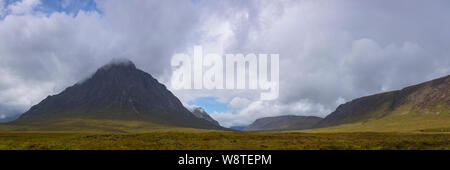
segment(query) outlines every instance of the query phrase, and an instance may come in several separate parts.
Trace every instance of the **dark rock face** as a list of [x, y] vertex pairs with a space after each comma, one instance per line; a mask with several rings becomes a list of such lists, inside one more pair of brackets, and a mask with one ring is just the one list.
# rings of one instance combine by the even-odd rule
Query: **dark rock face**
[[290, 116], [269, 117], [258, 119], [254, 122], [242, 130], [247, 131], [272, 131], [293, 130], [299, 130], [308, 129], [312, 127], [317, 123], [322, 120], [322, 118], [313, 116], [298, 116], [288, 115]]
[[215, 125], [220, 126], [220, 124], [215, 120], [211, 117], [209, 115], [203, 108], [199, 107], [195, 107], [192, 111], [193, 114], [198, 118], [203, 119], [210, 122]]
[[[395, 94], [394, 92], [387, 92], [389, 93], [384, 93], [371, 96], [363, 97], [341, 105], [334, 112], [329, 115], [323, 120], [318, 123], [315, 127], [333, 126], [336, 125], [350, 123], [359, 121], [363, 121], [372, 117], [372, 115], [367, 114], [380, 109], [385, 109], [382, 107], [391, 104], [394, 98]], [[381, 117], [383, 115], [377, 115]]]
[[178, 98], [173, 95], [165, 86], [161, 84], [149, 74], [137, 69], [135, 65], [129, 60], [124, 62], [108, 64], [97, 70], [95, 74], [91, 77], [83, 82], [74, 85], [66, 89], [58, 95], [50, 96], [45, 99], [25, 113], [16, 121], [17, 123], [28, 122], [33, 122], [52, 119], [65, 118], [81, 118], [104, 119], [133, 120], [150, 121], [148, 122], [184, 127], [216, 129], [218, 126], [196, 117], [182, 105]]
[[444, 104], [445, 105], [450, 105], [450, 76], [445, 77], [420, 84], [404, 88], [405, 89], [363, 97], [341, 105], [333, 112], [315, 126], [317, 128], [349, 123], [361, 122], [378, 119], [388, 115], [395, 109], [406, 105], [411, 106], [411, 110], [418, 111], [425, 111], [429, 108]]

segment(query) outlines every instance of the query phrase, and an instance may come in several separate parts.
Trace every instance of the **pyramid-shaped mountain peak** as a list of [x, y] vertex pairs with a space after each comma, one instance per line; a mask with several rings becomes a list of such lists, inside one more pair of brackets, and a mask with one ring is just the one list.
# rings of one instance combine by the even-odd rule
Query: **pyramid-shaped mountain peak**
[[214, 129], [219, 127], [207, 121], [198, 118], [185, 108], [178, 98], [169, 91], [164, 85], [159, 82], [149, 74], [137, 68], [134, 63], [128, 60], [114, 61], [100, 68], [88, 79], [81, 83], [76, 84], [66, 89], [59, 94], [48, 97], [33, 107], [19, 118], [17, 122], [38, 122], [42, 121], [74, 118], [78, 119], [82, 118], [95, 119], [144, 121], [156, 124], [162, 124], [170, 126]]
[[109, 63], [101, 67], [100, 70], [103, 69], [120, 68], [125, 68], [136, 69], [136, 67], [134, 63], [130, 60], [126, 59], [115, 59], [113, 60]]

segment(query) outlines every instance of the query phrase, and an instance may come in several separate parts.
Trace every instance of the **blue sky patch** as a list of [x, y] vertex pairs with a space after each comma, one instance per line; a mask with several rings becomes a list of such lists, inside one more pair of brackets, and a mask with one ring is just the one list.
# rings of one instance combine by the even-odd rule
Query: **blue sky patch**
[[217, 101], [218, 98], [216, 97], [200, 97], [202, 98], [197, 98], [194, 100], [187, 103], [190, 105], [192, 105], [199, 106], [205, 109], [208, 113], [219, 112], [226, 112], [228, 111], [228, 107], [227, 103], [222, 103]]
[[95, 11], [100, 12], [97, 7], [95, 2], [92, 0], [72, 0], [68, 1], [42, 1], [43, 10], [48, 13], [50, 13], [55, 11], [60, 12], [65, 12], [70, 14], [74, 14], [76, 15], [80, 10], [87, 11]]
[[[41, 4], [35, 7], [34, 11], [44, 12], [42, 13], [50, 14], [54, 12], [64, 12], [70, 14], [72, 14], [76, 16], [80, 10], [87, 11], [95, 11], [99, 13], [101, 13], [102, 12], [98, 9], [96, 4], [94, 0], [41, 0]], [[5, 7], [16, 3], [22, 1], [20, 0], [6, 0], [5, 3]]]

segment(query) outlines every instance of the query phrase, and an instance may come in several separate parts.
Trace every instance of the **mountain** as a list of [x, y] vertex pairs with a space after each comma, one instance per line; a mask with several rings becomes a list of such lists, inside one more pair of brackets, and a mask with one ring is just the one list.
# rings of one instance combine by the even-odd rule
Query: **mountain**
[[116, 128], [123, 127], [127, 129], [140, 128], [165, 127], [182, 127], [208, 129], [221, 129], [221, 127], [208, 121], [198, 118], [183, 106], [179, 99], [172, 94], [164, 85], [160, 83], [149, 74], [139, 69], [130, 61], [122, 61], [118, 62], [113, 62], [102, 67], [95, 72], [91, 77], [84, 81], [76, 84], [53, 96], [49, 96], [38, 104], [32, 107], [17, 120], [12, 122], [11, 125], [21, 125], [37, 127], [45, 127], [44, 129], [52, 130], [57, 127], [61, 129], [70, 130], [80, 128], [90, 130], [90, 126], [94, 129], [103, 128]]
[[229, 128], [235, 130], [239, 131], [243, 131], [246, 127], [247, 126], [232, 126]]
[[299, 130], [308, 129], [312, 127], [317, 123], [322, 120], [322, 118], [313, 116], [297, 116], [289, 115], [287, 116], [269, 117], [258, 119], [251, 124], [242, 130], [247, 131], [272, 131], [293, 130]]
[[23, 111], [20, 109], [16, 108], [12, 106], [7, 105], [3, 103], [0, 103], [0, 123], [3, 123], [12, 121], [18, 118]]
[[20, 115], [21, 114], [18, 114], [14, 115], [6, 117], [0, 118], [0, 123], [4, 123], [13, 121], [17, 119]]
[[331, 114], [314, 126], [316, 128], [322, 128], [326, 127], [330, 130], [341, 131], [428, 131], [450, 129], [450, 76], [446, 76], [438, 79], [405, 88], [401, 90], [393, 91], [360, 98], [341, 105]]
[[203, 108], [199, 107], [194, 107], [192, 111], [192, 112], [196, 117], [207, 121], [217, 126], [220, 126], [220, 124], [215, 120], [211, 117], [209, 115]]

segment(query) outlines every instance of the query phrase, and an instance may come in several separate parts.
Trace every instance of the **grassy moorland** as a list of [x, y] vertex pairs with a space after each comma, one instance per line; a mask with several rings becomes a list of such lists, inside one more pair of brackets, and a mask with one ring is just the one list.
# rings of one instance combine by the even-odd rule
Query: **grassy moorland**
[[[243, 150], [303, 150], [332, 149], [357, 149], [368, 150], [391, 149], [443, 149], [450, 150], [450, 132], [441, 132], [442, 128], [428, 129], [421, 131], [405, 129], [400, 132], [369, 132], [370, 128], [360, 128], [359, 130], [368, 132], [345, 132], [341, 130], [349, 130], [352, 125], [339, 126], [330, 128], [288, 132], [263, 132], [257, 133], [191, 129], [185, 128], [179, 128], [137, 121], [98, 120], [88, 119], [71, 119], [35, 124], [0, 124], [0, 150], [80, 150], [115, 150], [119, 149], [134, 150], [195, 150], [199, 149], [226, 150], [232, 149]], [[405, 124], [397, 126], [381, 126], [377, 123], [378, 128], [384, 127], [388, 130], [394, 127], [397, 129]], [[433, 119], [434, 123], [441, 122], [448, 122], [448, 119], [444, 120]]]
[[344, 149], [369, 150], [428, 149], [441, 149], [450, 150], [450, 134], [446, 133], [313, 133], [247, 133], [215, 131], [207, 131], [187, 129], [173, 129], [168, 131], [154, 131], [146, 133], [76, 133], [0, 133], [0, 149], [5, 150], [15, 150], [19, 149], [34, 150], [63, 150], [67, 149], [74, 150], [82, 149], [95, 150], [139, 150], [143, 149], [150, 150], [187, 150], [196, 149], [204, 150], [208, 149], [217, 150], [229, 149], [248, 150], [258, 149], [267, 150], [291, 150]]

